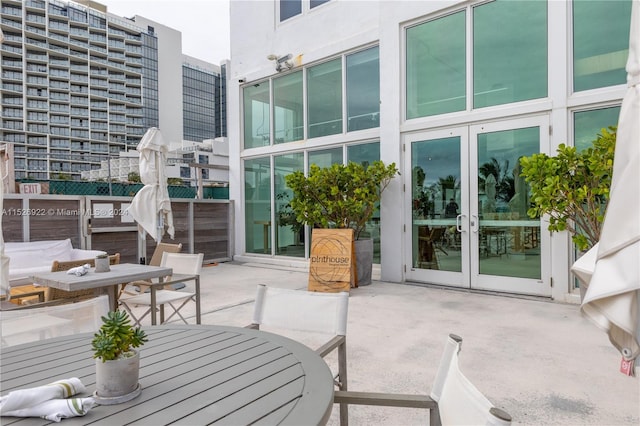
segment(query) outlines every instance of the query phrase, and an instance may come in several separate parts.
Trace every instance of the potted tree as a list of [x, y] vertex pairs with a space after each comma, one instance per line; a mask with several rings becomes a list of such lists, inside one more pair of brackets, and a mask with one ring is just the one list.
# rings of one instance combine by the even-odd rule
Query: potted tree
[[586, 251], [599, 241], [611, 184], [616, 137], [616, 127], [603, 128], [591, 147], [580, 152], [574, 147], [560, 145], [554, 158], [542, 153], [520, 158], [521, 174], [530, 186], [532, 205], [526, 213], [533, 218], [546, 214], [549, 216], [549, 231], [554, 232], [568, 230], [577, 249], [581, 252]]
[[139, 351], [134, 349], [143, 345], [147, 340], [145, 332], [139, 328], [133, 328], [130, 323], [130, 319], [126, 311], [112, 311], [102, 318], [103, 323], [99, 331], [95, 334], [91, 343], [96, 361], [96, 388], [95, 397], [100, 404], [107, 405], [125, 402], [139, 396], [141, 389], [138, 382], [139, 374]]
[[356, 245], [356, 261], [359, 285], [371, 284], [371, 276], [373, 256], [373, 240], [362, 238], [367, 222], [371, 220], [378, 207], [382, 192], [398, 172], [395, 163], [386, 165], [381, 161], [376, 161], [367, 166], [350, 161], [347, 165], [335, 164], [329, 167], [321, 168], [315, 164], [311, 165], [307, 177], [301, 170], [285, 176], [286, 185], [292, 190], [293, 194], [290, 204], [298, 222], [314, 227], [323, 228], [353, 228]]

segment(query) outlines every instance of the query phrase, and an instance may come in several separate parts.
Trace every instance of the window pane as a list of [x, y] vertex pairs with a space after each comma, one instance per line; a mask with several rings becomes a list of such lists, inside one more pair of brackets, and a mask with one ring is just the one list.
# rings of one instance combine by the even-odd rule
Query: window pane
[[294, 141], [303, 139], [303, 89], [302, 72], [300, 71], [273, 80], [274, 88], [274, 133], [275, 131], [274, 141], [276, 144], [286, 142]]
[[243, 89], [244, 109], [244, 149], [266, 146], [269, 145], [270, 124], [269, 111], [269, 82], [264, 82], [247, 87]]
[[478, 256], [480, 274], [541, 279], [540, 245], [536, 242], [540, 241], [540, 218], [531, 218], [526, 214], [531, 202], [529, 186], [521, 175], [520, 158], [539, 152], [540, 140], [540, 129], [535, 127], [478, 134], [478, 150], [478, 179], [479, 207], [480, 211]]
[[473, 56], [474, 108], [478, 108], [546, 97], [547, 93], [547, 8], [545, 0], [516, 1], [499, 0], [473, 8]]
[[281, 22], [287, 19], [297, 15], [301, 13], [302, 0], [280, 0], [280, 20]]
[[[380, 159], [379, 150], [380, 146], [379, 142], [365, 144], [351, 145], [347, 147], [347, 162], [356, 162], [366, 166]], [[374, 243], [373, 263], [380, 263], [380, 217], [379, 204], [373, 217], [366, 225], [366, 229], [362, 232], [373, 239]]]
[[410, 28], [406, 31], [407, 57], [406, 71], [407, 89], [406, 99], [407, 119], [464, 110], [466, 106], [466, 31], [465, 15], [464, 11]]
[[330, 0], [310, 0], [310, 8], [314, 8], [328, 2]]
[[274, 160], [274, 173], [276, 224], [276, 254], [281, 255], [300, 257], [304, 257], [305, 253], [304, 248], [304, 225], [298, 222], [289, 204], [292, 197], [293, 193], [285, 183], [285, 177], [293, 172], [304, 169], [304, 153], [294, 153], [275, 157]]
[[249, 160], [244, 161], [245, 169], [245, 227], [246, 231], [245, 242], [247, 253], [271, 253], [270, 234], [271, 217], [270, 212], [271, 199], [270, 166], [270, 159], [267, 157]]
[[597, 139], [597, 135], [600, 134], [602, 128], [607, 128], [610, 126], [617, 126], [620, 111], [620, 107], [612, 107], [588, 111], [578, 112], [574, 113], [574, 145], [579, 152], [592, 146], [593, 141]]
[[347, 162], [356, 162], [364, 165], [368, 165], [380, 159], [380, 142], [375, 142], [373, 143], [359, 144], [355, 145], [351, 145], [347, 147]]
[[307, 84], [308, 96], [308, 120], [309, 124], [308, 137], [311, 138], [342, 133], [342, 84], [341, 59], [337, 59], [326, 63], [312, 67], [308, 69], [308, 80]]
[[596, 0], [573, 0], [573, 55], [574, 91], [579, 91], [626, 83], [626, 73], [625, 68], [628, 52], [631, 6], [631, 0], [608, 1]]
[[370, 128], [379, 127], [380, 97], [379, 56], [379, 51], [378, 47], [374, 47], [361, 52], [346, 56], [346, 79], [348, 131], [360, 130]]
[[331, 148], [333, 149], [328, 149], [308, 152], [308, 159], [309, 165], [315, 164], [321, 168], [328, 167], [335, 163], [339, 164], [343, 164], [342, 148]]

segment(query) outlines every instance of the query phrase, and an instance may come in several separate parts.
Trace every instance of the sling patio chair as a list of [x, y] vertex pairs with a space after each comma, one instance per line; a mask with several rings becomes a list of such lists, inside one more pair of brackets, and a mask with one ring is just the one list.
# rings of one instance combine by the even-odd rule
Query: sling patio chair
[[[182, 247], [181, 243], [174, 244], [170, 243], [159, 242], [156, 247], [152, 256], [148, 264], [150, 266], [161, 266], [162, 257], [164, 252], [171, 253], [177, 253], [181, 252]], [[131, 296], [133, 296], [150, 291], [149, 290], [150, 282], [148, 281], [142, 280], [124, 284], [122, 284], [118, 298], [124, 294]], [[185, 287], [184, 283], [177, 283], [173, 285], [173, 290], [179, 290]]]
[[[268, 331], [283, 334], [281, 331], [296, 331], [308, 333], [317, 333], [333, 337], [314, 351], [323, 358], [336, 349], [338, 354], [338, 373], [334, 379], [337, 388], [342, 391], [347, 391], [347, 368], [346, 335], [349, 296], [349, 292], [331, 293], [312, 292], [271, 287], [264, 285], [258, 285], [252, 324], [247, 327], [264, 330], [265, 325]], [[348, 404], [340, 404], [340, 418], [342, 423], [348, 419]]]
[[[424, 408], [430, 410], [430, 425], [482, 425], [505, 426], [510, 425], [512, 420], [509, 414], [493, 405], [463, 374], [459, 369], [458, 356], [461, 348], [462, 338], [454, 334], [450, 334], [447, 339], [445, 347], [430, 395], [389, 394], [385, 393], [341, 391], [334, 391], [334, 402], [347, 404], [415, 408]], [[341, 426], [347, 426], [346, 422], [341, 420]]]
[[[155, 291], [156, 301], [156, 305], [160, 307], [160, 323], [166, 323], [176, 315], [181, 318], [184, 323], [188, 325], [187, 321], [179, 311], [190, 301], [196, 301], [197, 291], [190, 291], [174, 290], [172, 286], [172, 281], [173, 277], [169, 277], [167, 280], [161, 283], [152, 283], [149, 285], [162, 287], [162, 289]], [[196, 254], [163, 252], [162, 258], [160, 266], [172, 268], [174, 274], [196, 275], [196, 289], [199, 289], [199, 277], [202, 266], [204, 254], [200, 253]], [[151, 313], [152, 306], [151, 293], [150, 291], [130, 297], [128, 297], [123, 294], [119, 300], [120, 305], [130, 314], [136, 325], [141, 325], [142, 320]], [[164, 305], [169, 305], [173, 310], [171, 314], [168, 318], [164, 319]], [[133, 309], [138, 306], [144, 306], [149, 308], [145, 312], [136, 314]]]
[[31, 342], [48, 338], [69, 335], [86, 332], [97, 332], [102, 323], [101, 317], [106, 316], [109, 311], [108, 296], [104, 295], [76, 301], [66, 301], [62, 299], [49, 303], [17, 306], [9, 310], [0, 311], [1, 339], [2, 347]]

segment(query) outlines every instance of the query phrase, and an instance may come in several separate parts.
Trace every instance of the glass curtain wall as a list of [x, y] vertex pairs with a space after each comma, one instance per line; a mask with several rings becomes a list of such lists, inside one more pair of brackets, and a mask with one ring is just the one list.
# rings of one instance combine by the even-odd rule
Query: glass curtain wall
[[466, 110], [466, 12], [463, 11], [408, 28], [406, 32], [406, 82], [407, 86], [406, 101], [407, 119], [434, 115], [457, 111]]
[[[582, 151], [591, 147], [598, 134], [600, 134], [602, 128], [607, 128], [611, 126], [617, 126], [620, 110], [619, 106], [584, 111], [575, 112], [573, 115], [574, 137], [574, 145], [578, 151]], [[574, 289], [578, 289], [580, 285], [578, 280], [574, 277], [573, 282]], [[574, 246], [573, 254], [575, 260], [580, 255]]]
[[546, 0], [520, 1], [497, 0], [473, 8], [473, 107], [478, 108], [547, 97], [547, 4]]
[[[472, 8], [473, 47], [472, 74], [473, 91], [472, 108], [480, 108], [547, 97], [547, 2], [540, 0], [521, 2], [497, 0]], [[466, 43], [466, 10], [455, 13], [410, 27], [406, 31], [406, 118], [410, 119], [466, 110], [467, 106]]]
[[[380, 145], [378, 141], [373, 143], [351, 145], [347, 146], [347, 155], [346, 162], [354, 162], [359, 163], [366, 167], [375, 161], [380, 160]], [[378, 208], [375, 212], [371, 220], [366, 224], [366, 228], [363, 234], [366, 234], [373, 239], [374, 245], [374, 250], [373, 263], [380, 263], [380, 217], [379, 204]]]
[[379, 49], [377, 46], [351, 55], [346, 56], [346, 89], [347, 111], [347, 131], [352, 131], [379, 127], [380, 117], [380, 84], [379, 61]]
[[250, 159], [244, 161], [245, 201], [245, 244], [247, 253], [260, 253], [267, 254], [271, 253], [271, 238], [270, 234], [271, 218], [271, 176], [270, 157]]
[[273, 80], [274, 116], [274, 143], [278, 144], [288, 142], [300, 140], [304, 138], [304, 121], [303, 81], [302, 70]]
[[601, 128], [607, 128], [611, 126], [617, 126], [620, 110], [620, 106], [578, 112], [574, 113], [574, 145], [579, 152], [590, 147], [591, 147], [593, 142], [601, 132]]
[[244, 119], [244, 149], [266, 146], [270, 145], [270, 113], [269, 90], [269, 82], [261, 82], [244, 88], [243, 93]]
[[309, 165], [314, 164], [321, 168], [329, 167], [333, 164], [343, 164], [343, 157], [342, 146], [337, 148], [333, 148], [327, 149], [322, 150], [310, 151], [308, 155], [308, 161]]
[[307, 75], [307, 87], [308, 95], [307, 99], [308, 109], [308, 137], [312, 138], [337, 134], [343, 133], [342, 105], [342, 62], [340, 58], [328, 62], [308, 68]]
[[603, 0], [574, 0], [572, 4], [573, 10], [573, 86], [575, 92], [626, 83], [626, 73], [625, 69], [628, 53], [631, 8], [632, 0], [607, 1]]
[[289, 203], [293, 195], [292, 191], [286, 184], [285, 177], [294, 172], [304, 170], [304, 154], [299, 152], [274, 157], [274, 180], [275, 202], [276, 240], [275, 246], [277, 255], [282, 255], [298, 257], [305, 257], [304, 244], [304, 225], [298, 222]]

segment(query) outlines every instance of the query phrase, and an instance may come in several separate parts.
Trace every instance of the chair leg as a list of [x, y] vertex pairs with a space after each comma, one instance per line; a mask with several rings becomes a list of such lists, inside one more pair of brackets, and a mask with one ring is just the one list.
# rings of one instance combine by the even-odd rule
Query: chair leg
[[142, 326], [141, 322], [147, 315], [151, 313], [151, 309], [149, 308], [143, 315], [138, 318], [137, 318], [129, 307], [126, 303], [121, 302], [120, 305], [122, 307], [129, 313], [129, 315], [134, 322], [133, 326], [135, 327], [138, 326]]
[[189, 302], [193, 300], [194, 299], [186, 299], [177, 309], [172, 303], [168, 303], [174, 311], [171, 314], [164, 322], [168, 322], [173, 316], [178, 315], [186, 325], [189, 322], [180, 314], [179, 310]]
[[431, 408], [429, 411], [429, 425], [432, 426], [442, 426], [442, 424], [439, 412], [439, 408], [436, 406], [435, 408]]
[[[338, 347], [338, 363], [339, 385], [339, 389], [343, 391], [348, 391], [347, 376], [347, 360], [346, 345], [346, 341], [339, 346]], [[340, 403], [340, 426], [348, 426], [348, 404], [344, 403]]]

